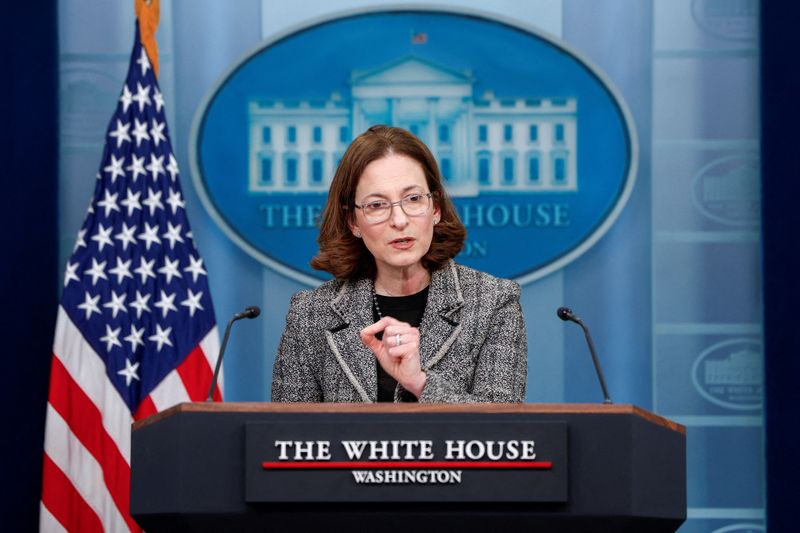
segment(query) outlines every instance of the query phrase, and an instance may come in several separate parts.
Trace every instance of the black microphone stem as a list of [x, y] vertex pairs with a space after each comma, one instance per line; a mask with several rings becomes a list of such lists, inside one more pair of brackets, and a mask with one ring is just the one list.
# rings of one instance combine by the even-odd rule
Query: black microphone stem
[[221, 369], [221, 364], [230, 334], [233, 323], [240, 318], [237, 314], [229, 321], [225, 331], [218, 359], [216, 363], [215, 369], [211, 384], [207, 398], [207, 402], [213, 402], [213, 394], [218, 378], [219, 373]]
[[573, 321], [577, 323], [583, 330], [592, 358], [595, 369], [601, 386], [604, 397], [604, 404], [609, 404], [613, 403], [610, 398], [604, 377], [603, 372], [598, 360], [593, 342], [589, 330], [579, 318], [573, 316]]
[[213, 393], [216, 386], [223, 358], [229, 338], [232, 326], [235, 321], [245, 318], [252, 319], [258, 317], [261, 311], [257, 306], [249, 306], [242, 312], [235, 314], [228, 323], [224, 335], [221, 347], [207, 398], [207, 402], [213, 402]]

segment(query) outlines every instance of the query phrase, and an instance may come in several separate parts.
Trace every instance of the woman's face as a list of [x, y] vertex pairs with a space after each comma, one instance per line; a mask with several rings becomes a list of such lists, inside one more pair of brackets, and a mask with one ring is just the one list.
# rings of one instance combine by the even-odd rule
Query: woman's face
[[415, 160], [405, 155], [391, 154], [367, 165], [359, 180], [356, 190], [355, 203], [361, 205], [384, 201], [397, 202], [407, 198], [409, 210], [413, 210], [412, 204], [418, 202], [429, 202], [429, 208], [421, 214], [414, 216], [407, 215], [398, 203], [392, 207], [386, 220], [379, 223], [369, 220], [362, 209], [355, 209], [355, 219], [349, 227], [356, 237], [360, 236], [375, 259], [379, 274], [394, 270], [404, 270], [421, 266], [420, 260], [428, 251], [432, 241], [434, 221], [439, 221], [440, 211], [434, 200], [425, 198], [429, 191], [422, 166]]

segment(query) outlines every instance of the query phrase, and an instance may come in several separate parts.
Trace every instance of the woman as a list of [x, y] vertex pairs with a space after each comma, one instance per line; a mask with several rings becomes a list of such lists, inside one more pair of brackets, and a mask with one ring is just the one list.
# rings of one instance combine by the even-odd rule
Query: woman
[[322, 216], [319, 241], [320, 251], [310, 265], [330, 273], [336, 278], [311, 291], [301, 291], [293, 297], [273, 370], [272, 401], [330, 402], [418, 401], [423, 402], [520, 402], [524, 398], [527, 369], [527, 339], [519, 301], [520, 287], [512, 281], [499, 279], [455, 263], [452, 258], [461, 250], [466, 233], [442, 184], [436, 161], [427, 147], [418, 138], [403, 129], [376, 125], [354, 140], [345, 153], [335, 175]]

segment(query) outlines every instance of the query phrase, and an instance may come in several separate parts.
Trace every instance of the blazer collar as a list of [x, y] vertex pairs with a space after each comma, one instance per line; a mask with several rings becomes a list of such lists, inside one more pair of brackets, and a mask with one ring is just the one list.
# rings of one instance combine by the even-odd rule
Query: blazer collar
[[[329, 306], [333, 312], [325, 334], [328, 344], [344, 374], [363, 402], [374, 402], [377, 398], [377, 374], [375, 358], [371, 351], [363, 345], [360, 339], [360, 331], [373, 322], [372, 311], [372, 293], [373, 282], [369, 279], [362, 279], [355, 281], [344, 281]], [[338, 390], [338, 384], [331, 384]]]
[[423, 370], [427, 370], [437, 363], [445, 354], [458, 335], [461, 329], [460, 320], [460, 309], [464, 306], [464, 301], [457, 269], [455, 264], [451, 259], [447, 265], [432, 274], [427, 306], [420, 327], [421, 334], [420, 359]]

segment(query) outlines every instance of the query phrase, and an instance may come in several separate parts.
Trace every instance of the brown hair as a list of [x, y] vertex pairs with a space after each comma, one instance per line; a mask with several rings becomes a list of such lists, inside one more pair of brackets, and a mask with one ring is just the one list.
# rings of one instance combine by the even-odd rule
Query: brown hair
[[412, 158], [421, 165], [434, 202], [441, 210], [441, 221], [434, 226], [430, 249], [421, 259], [423, 266], [431, 272], [439, 269], [450, 259], [456, 256], [463, 247], [466, 232], [444, 187], [436, 160], [426, 145], [413, 134], [400, 128], [376, 124], [357, 137], [346, 150], [334, 176], [320, 221], [320, 232], [318, 238], [319, 252], [310, 263], [314, 269], [327, 271], [338, 279], [356, 279], [362, 277], [374, 277], [377, 271], [374, 258], [362, 241], [352, 234], [349, 224], [354, 216], [355, 193], [360, 177], [368, 164], [391, 154], [401, 154]]

